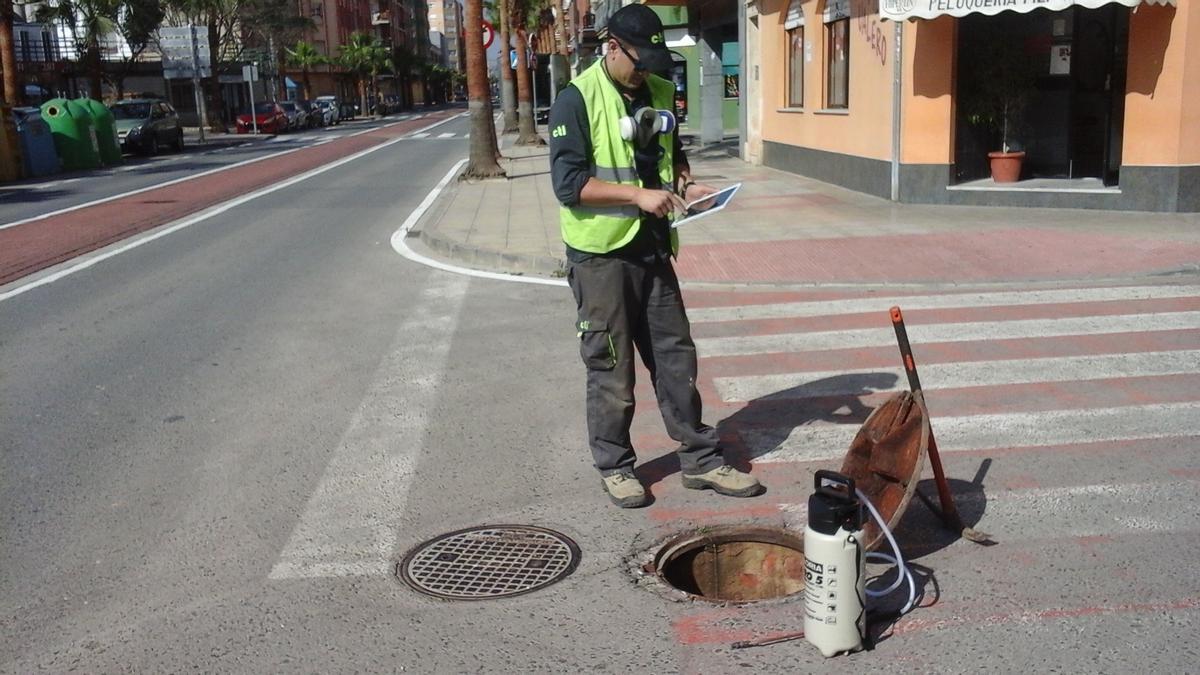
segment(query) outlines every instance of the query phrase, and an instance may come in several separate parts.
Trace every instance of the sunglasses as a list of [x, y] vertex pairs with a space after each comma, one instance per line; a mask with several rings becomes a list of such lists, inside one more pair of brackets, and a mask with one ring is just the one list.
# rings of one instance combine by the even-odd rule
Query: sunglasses
[[648, 69], [640, 60], [632, 55], [620, 41], [616, 41], [621, 51], [632, 63], [633, 67], [636, 72], [644, 72]]

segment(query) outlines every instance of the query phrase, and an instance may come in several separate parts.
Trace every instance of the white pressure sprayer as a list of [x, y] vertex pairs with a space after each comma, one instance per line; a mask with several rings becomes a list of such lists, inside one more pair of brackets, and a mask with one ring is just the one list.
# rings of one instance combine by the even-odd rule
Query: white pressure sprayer
[[805, 571], [805, 597], [804, 637], [827, 657], [840, 653], [862, 650], [866, 624], [865, 597], [865, 560], [863, 545], [864, 508], [856, 494], [853, 480], [836, 472], [821, 470], [815, 474], [815, 491], [808, 499], [808, 524], [804, 534]]
[[[856, 488], [853, 479], [833, 471], [821, 470], [814, 475], [815, 489], [808, 502], [808, 524], [805, 531], [804, 543], [806, 566], [804, 637], [827, 657], [862, 649], [867, 636], [866, 597], [881, 597], [897, 589], [902, 582], [908, 582], [908, 600], [896, 616], [909, 612], [916, 600], [916, 586], [889, 528], [865, 494]], [[896, 580], [887, 589], [871, 590], [866, 588], [865, 561], [869, 559], [897, 565]], [[865, 522], [865, 510], [869, 510], [891, 546], [894, 556], [873, 552], [864, 552], [863, 529]]]

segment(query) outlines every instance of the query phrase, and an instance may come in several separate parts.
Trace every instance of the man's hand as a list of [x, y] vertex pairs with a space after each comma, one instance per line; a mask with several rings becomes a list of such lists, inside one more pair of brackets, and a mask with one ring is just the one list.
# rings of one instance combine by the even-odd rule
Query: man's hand
[[[693, 183], [687, 187], [684, 196], [685, 205], [690, 204], [705, 197], [718, 192], [718, 189], [710, 186], [697, 183]], [[713, 200], [697, 204], [694, 208], [698, 211], [706, 210], [714, 205]]]
[[686, 212], [686, 203], [678, 196], [668, 190], [639, 188], [635, 201], [639, 209], [659, 217], [665, 217], [672, 213], [682, 214]]

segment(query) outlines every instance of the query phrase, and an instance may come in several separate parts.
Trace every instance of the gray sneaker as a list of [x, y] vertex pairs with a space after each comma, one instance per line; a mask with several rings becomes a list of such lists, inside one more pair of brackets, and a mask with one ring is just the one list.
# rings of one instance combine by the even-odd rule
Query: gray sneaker
[[602, 477], [602, 486], [612, 502], [622, 508], [635, 508], [644, 506], [647, 502], [647, 494], [644, 488], [631, 471], [623, 471]]
[[751, 474], [739, 471], [731, 466], [725, 465], [704, 473], [692, 475], [682, 474], [682, 482], [685, 488], [694, 489], [711, 489], [720, 494], [735, 497], [751, 497], [764, 493], [765, 489]]

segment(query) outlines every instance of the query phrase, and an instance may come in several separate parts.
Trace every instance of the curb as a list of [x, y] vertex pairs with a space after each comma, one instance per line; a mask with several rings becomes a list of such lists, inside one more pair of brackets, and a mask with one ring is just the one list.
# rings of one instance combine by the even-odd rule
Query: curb
[[463, 243], [425, 231], [409, 234], [418, 238], [430, 251], [469, 266], [490, 270], [516, 274], [535, 274], [552, 278], [565, 278], [567, 264], [564, 258], [506, 253], [495, 250]]

